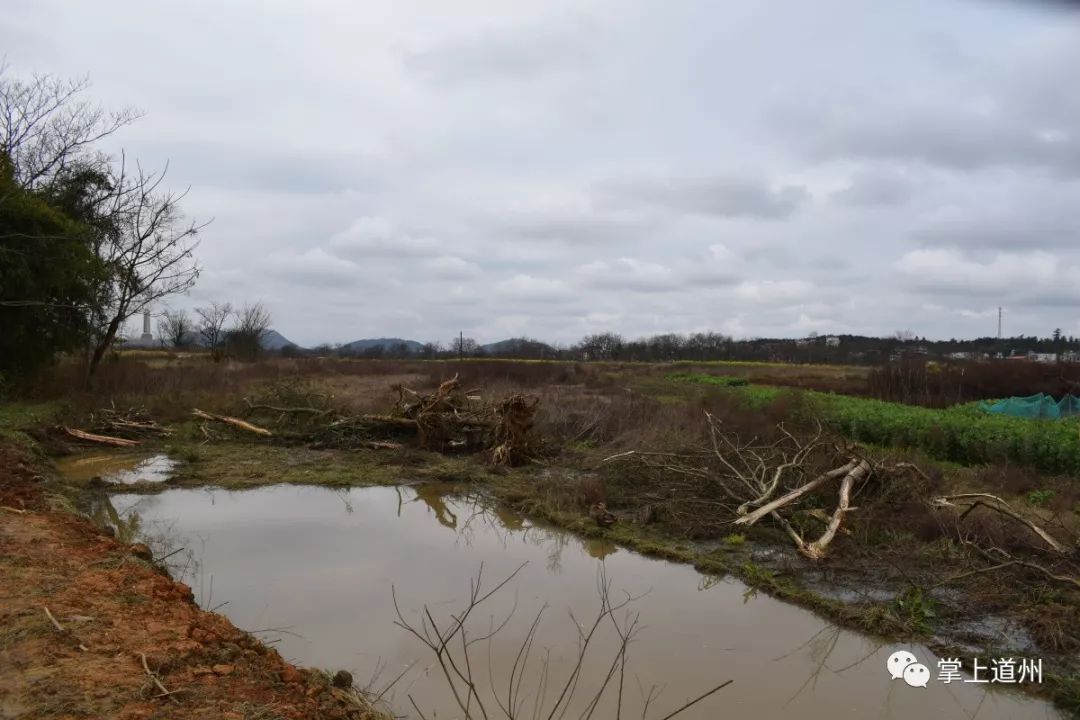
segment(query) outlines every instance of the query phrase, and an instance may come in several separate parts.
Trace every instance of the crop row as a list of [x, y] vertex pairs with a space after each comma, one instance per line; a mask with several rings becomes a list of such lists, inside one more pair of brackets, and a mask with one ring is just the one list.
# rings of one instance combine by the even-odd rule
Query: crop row
[[974, 404], [956, 405], [943, 410], [815, 391], [790, 391], [772, 387], [731, 385], [729, 378], [700, 374], [681, 374], [668, 377], [673, 380], [720, 386], [739, 394], [748, 402], [755, 405], [767, 404], [785, 393], [793, 393], [800, 401], [793, 404], [794, 412], [811, 413], [851, 439], [876, 445], [919, 448], [936, 458], [971, 465], [990, 463], [1015, 462], [1053, 473], [1062, 472], [1080, 474], [1080, 420], [1041, 420], [985, 413]]

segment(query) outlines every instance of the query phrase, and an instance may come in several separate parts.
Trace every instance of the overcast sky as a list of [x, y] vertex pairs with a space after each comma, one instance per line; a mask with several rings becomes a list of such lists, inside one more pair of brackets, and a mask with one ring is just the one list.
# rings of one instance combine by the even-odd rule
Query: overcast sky
[[262, 300], [273, 313], [275, 329], [302, 345], [382, 336], [447, 341], [460, 330], [484, 343], [522, 334], [565, 343], [604, 329], [632, 335], [713, 330], [744, 337], [838, 333], [889, 334], [902, 329], [938, 339], [994, 334], [998, 304], [1006, 308], [1006, 334], [1080, 333], [1080, 15], [1057, 4], [995, 0], [846, 0], [473, 2], [68, 2], [4, 0], [0, 44], [14, 73], [90, 74], [93, 96], [109, 107], [137, 106], [147, 114], [109, 145], [154, 166], [169, 161], [171, 183], [192, 188], [184, 207], [196, 219], [214, 219], [197, 250], [204, 270], [196, 289], [173, 306]]

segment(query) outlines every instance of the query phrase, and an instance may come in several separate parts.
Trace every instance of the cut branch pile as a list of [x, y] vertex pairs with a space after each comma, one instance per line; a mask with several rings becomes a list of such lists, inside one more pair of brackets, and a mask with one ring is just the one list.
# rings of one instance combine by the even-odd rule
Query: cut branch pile
[[[847, 446], [825, 439], [820, 424], [815, 434], [807, 438], [799, 437], [779, 425], [777, 439], [768, 443], [755, 438], [745, 442], [732, 433], [725, 432], [716, 418], [706, 412], [712, 447], [696, 452], [674, 453], [626, 452], [607, 459], [632, 459], [671, 478], [672, 499], [668, 504], [681, 506], [672, 514], [685, 526], [689, 515], [708, 516], [706, 523], [715, 530], [726, 524], [751, 526], [766, 518], [771, 519], [790, 537], [801, 554], [813, 560], [821, 560], [838, 533], [846, 532], [843, 526], [846, 515], [858, 509], [850, 505], [855, 488], [872, 475], [872, 466]], [[820, 491], [838, 481], [835, 508], [830, 512], [814, 504], [822, 499]], [[816, 540], [805, 540], [804, 519], [814, 519], [825, 526]], [[676, 490], [680, 477], [691, 487]]]
[[401, 385], [394, 386], [400, 394], [396, 409], [400, 415], [415, 422], [419, 444], [423, 448], [440, 452], [455, 450], [479, 450], [490, 447], [496, 421], [490, 409], [475, 399], [477, 390], [461, 391], [458, 376], [454, 377], [441, 383], [433, 394], [422, 395]]
[[[1054, 537], [1047, 529], [1016, 509], [1002, 498], [988, 493], [962, 493], [936, 497], [932, 501], [932, 506], [942, 513], [957, 512], [952, 519], [960, 542], [990, 564], [952, 578], [948, 582], [954, 581], [977, 574], [992, 572], [1014, 567], [1038, 572], [1045, 578], [1075, 589], [1080, 588], [1080, 536], [1064, 541]], [[1017, 550], [998, 547], [991, 538], [964, 522], [967, 517], [980, 508], [993, 512], [1011, 527], [1022, 526], [1032, 535], [1008, 533], [1010, 537], [1026, 557], [1021, 557]], [[1024, 545], [1020, 538], [1033, 536], [1039, 541]], [[1062, 523], [1056, 530], [1062, 535], [1071, 535]]]
[[160, 425], [151, 418], [145, 408], [134, 407], [126, 409], [117, 409], [113, 407], [99, 409], [91, 414], [91, 429], [96, 433], [130, 439], [139, 439], [149, 437], [167, 437], [173, 434], [171, 430]]
[[478, 389], [463, 390], [457, 375], [441, 383], [432, 393], [421, 393], [399, 384], [391, 387], [398, 395], [391, 414], [345, 414], [333, 407], [330, 396], [305, 393], [294, 387], [283, 388], [269, 398], [245, 399], [247, 417], [267, 418], [273, 431], [245, 420], [195, 411], [196, 415], [283, 442], [302, 443], [314, 447], [357, 448], [396, 448], [413, 439], [421, 448], [438, 452], [485, 452], [496, 465], [518, 465], [534, 457], [539, 448], [533, 432], [534, 416], [540, 400], [534, 396], [512, 395], [496, 403], [485, 403]]
[[61, 425], [58, 429], [68, 436], [78, 440], [112, 447], [125, 448], [137, 446], [141, 440], [151, 437], [167, 437], [172, 434], [171, 430], [156, 423], [143, 408], [133, 408], [118, 410], [115, 406], [94, 411], [90, 417], [90, 430], [84, 430]]

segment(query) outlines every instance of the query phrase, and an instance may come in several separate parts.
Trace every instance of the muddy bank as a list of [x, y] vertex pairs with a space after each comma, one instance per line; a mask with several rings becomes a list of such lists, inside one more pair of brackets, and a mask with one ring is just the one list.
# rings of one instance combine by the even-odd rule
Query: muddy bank
[[19, 450], [8, 446], [0, 448], [0, 568], [0, 718], [289, 718], [381, 719], [355, 691], [335, 688], [323, 672], [298, 669], [251, 635], [236, 628], [224, 617], [201, 610], [194, 602], [190, 588], [171, 579], [148, 560], [145, 547], [123, 545], [71, 512], [66, 498], [49, 490], [38, 465]]

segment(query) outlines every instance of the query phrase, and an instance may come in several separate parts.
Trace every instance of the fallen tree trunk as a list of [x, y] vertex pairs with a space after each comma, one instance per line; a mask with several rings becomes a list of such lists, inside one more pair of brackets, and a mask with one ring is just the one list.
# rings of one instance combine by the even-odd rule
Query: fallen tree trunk
[[852, 473], [863, 466], [866, 468], [859, 473], [860, 477], [868, 472], [870, 466], [864, 461], [854, 458], [844, 466], [826, 472], [809, 482], [764, 505], [756, 510], [735, 520], [733, 524], [742, 525], [753, 525], [764, 517], [769, 515], [774, 511], [799, 499], [829, 481]]
[[855, 482], [864, 477], [870, 472], [870, 466], [865, 460], [861, 460], [858, 465], [844, 476], [841, 482], [838, 505], [831, 518], [825, 530], [819, 539], [800, 549], [807, 557], [816, 560], [823, 558], [827, 547], [834, 538], [846, 514], [856, 508], [850, 507], [850, 494]]
[[274, 435], [271, 431], [261, 427], [257, 426], [235, 417], [212, 414], [196, 408], [193, 411], [193, 415], [201, 419], [218, 421], [255, 434], [268, 437]]
[[64, 426], [63, 425], [62, 430], [70, 436], [80, 440], [116, 447], [132, 447], [140, 444], [139, 441], [116, 437], [96, 434]]

